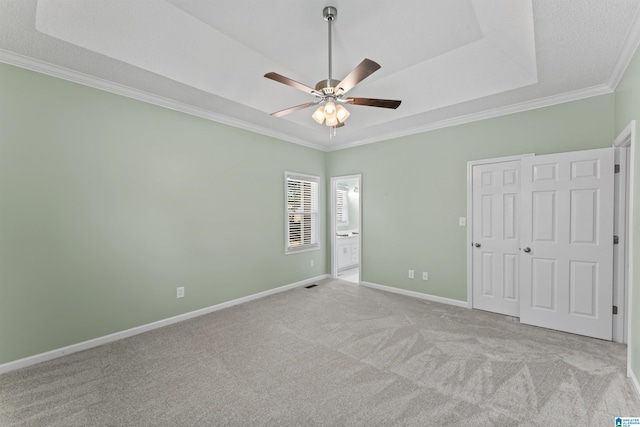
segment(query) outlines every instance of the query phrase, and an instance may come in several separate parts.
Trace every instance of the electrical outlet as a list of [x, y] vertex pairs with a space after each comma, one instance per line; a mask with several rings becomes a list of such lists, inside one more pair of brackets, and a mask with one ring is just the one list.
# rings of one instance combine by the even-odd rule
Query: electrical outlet
[[310, 267], [314, 267], [314, 260], [311, 260], [310, 263]]
[[177, 290], [176, 298], [182, 298], [184, 297], [185, 289], [183, 286], [182, 287], [178, 287]]
[[422, 275], [422, 280], [428, 280], [428, 272], [423, 272]]
[[413, 279], [414, 277], [414, 270], [408, 270], [408, 278], [409, 278]]

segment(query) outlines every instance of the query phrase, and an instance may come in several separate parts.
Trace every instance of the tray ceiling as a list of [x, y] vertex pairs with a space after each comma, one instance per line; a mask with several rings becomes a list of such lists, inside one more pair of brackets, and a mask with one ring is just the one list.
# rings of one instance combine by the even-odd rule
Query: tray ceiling
[[[1, 0], [0, 5], [0, 60], [285, 140], [325, 150], [338, 149], [503, 114], [611, 92], [638, 44], [640, 2], [633, 0], [518, 0], [461, 0], [442, 2], [405, 1], [392, 3], [375, 0], [296, 1], [98, 0]], [[341, 79], [366, 57], [379, 63], [383, 67], [348, 93], [352, 96], [403, 100], [397, 110], [348, 105], [351, 116], [331, 139], [328, 128], [311, 120], [312, 107], [275, 119], [269, 113], [313, 100], [312, 96], [264, 78], [265, 72], [274, 71], [311, 86], [328, 77], [327, 26], [321, 15], [324, 5], [336, 5], [339, 15], [333, 26], [333, 78]]]

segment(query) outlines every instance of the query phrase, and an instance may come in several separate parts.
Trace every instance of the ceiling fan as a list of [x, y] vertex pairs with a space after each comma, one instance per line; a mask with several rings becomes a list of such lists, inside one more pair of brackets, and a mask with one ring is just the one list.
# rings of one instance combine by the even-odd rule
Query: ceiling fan
[[319, 124], [324, 123], [334, 129], [344, 126], [344, 122], [350, 114], [343, 104], [349, 104], [396, 109], [402, 102], [398, 100], [346, 97], [346, 93], [381, 67], [378, 63], [366, 58], [341, 81], [332, 79], [332, 23], [337, 17], [337, 9], [331, 5], [323, 9], [324, 20], [328, 22], [328, 78], [317, 83], [315, 89], [274, 72], [267, 73], [263, 76], [313, 95], [316, 99], [314, 101], [288, 108], [271, 114], [275, 118], [316, 105], [321, 104], [315, 111], [311, 117]]

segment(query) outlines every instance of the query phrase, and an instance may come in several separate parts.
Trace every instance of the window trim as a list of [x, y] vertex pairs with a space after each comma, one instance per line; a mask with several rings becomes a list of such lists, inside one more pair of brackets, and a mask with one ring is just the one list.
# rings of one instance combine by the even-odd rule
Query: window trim
[[[319, 250], [321, 249], [320, 240], [320, 226], [321, 214], [320, 203], [321, 181], [319, 176], [305, 174], [293, 172], [285, 171], [284, 176], [284, 234], [285, 246], [284, 251], [285, 255]], [[288, 199], [288, 183], [289, 179], [304, 181], [315, 183], [317, 187], [315, 205], [316, 209], [315, 212], [305, 212], [305, 214], [310, 214], [315, 216], [315, 225], [312, 230], [312, 236], [315, 237], [315, 243], [294, 247], [290, 247], [290, 229]]]

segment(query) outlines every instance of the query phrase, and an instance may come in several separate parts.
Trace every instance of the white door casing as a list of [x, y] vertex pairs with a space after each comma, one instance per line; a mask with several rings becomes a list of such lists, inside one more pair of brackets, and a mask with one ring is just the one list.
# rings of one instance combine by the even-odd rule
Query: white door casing
[[[359, 233], [357, 237], [358, 256], [356, 260], [354, 261], [353, 254], [349, 255], [351, 260], [358, 264], [358, 277], [361, 282], [362, 278], [362, 254], [363, 216], [363, 204], [362, 206], [363, 183], [362, 174], [356, 174], [352, 175], [330, 177], [330, 229], [331, 237], [330, 241], [331, 245], [331, 276], [338, 279], [339, 261], [340, 249], [337, 243], [336, 203], [336, 192], [338, 181], [346, 180], [357, 179], [359, 192], [357, 217], [359, 226]], [[343, 253], [343, 258], [348, 255]]]
[[627, 344], [626, 321], [627, 310], [625, 305], [628, 279], [628, 222], [628, 216], [629, 209], [627, 202], [629, 198], [628, 189], [628, 161], [629, 147], [614, 147], [615, 157], [615, 163], [619, 168], [619, 172], [614, 174], [614, 235], [618, 236], [619, 242], [613, 246], [613, 305], [617, 307], [617, 315], [613, 317], [613, 341]]
[[521, 191], [520, 320], [524, 323], [609, 340], [612, 336], [612, 290], [613, 270], [614, 152], [612, 148], [522, 158]]
[[474, 165], [472, 169], [472, 252], [473, 308], [514, 316], [519, 316], [518, 263], [518, 220], [519, 214], [520, 160]]

